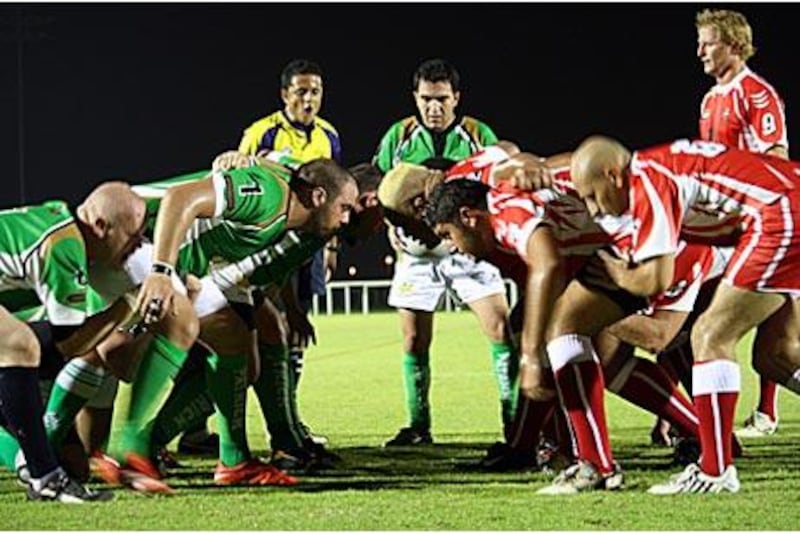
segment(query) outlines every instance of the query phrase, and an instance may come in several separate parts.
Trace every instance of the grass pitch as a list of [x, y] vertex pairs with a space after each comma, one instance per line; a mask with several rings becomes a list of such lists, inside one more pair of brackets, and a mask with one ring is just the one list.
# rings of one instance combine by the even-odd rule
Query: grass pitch
[[[464, 467], [477, 460], [491, 443], [500, 438], [499, 406], [491, 373], [487, 344], [469, 312], [438, 314], [431, 358], [433, 431], [436, 445], [388, 451], [379, 445], [405, 423], [400, 365], [401, 357], [399, 326], [394, 313], [323, 317], [316, 320], [320, 345], [307, 352], [306, 369], [300, 384], [301, 411], [308, 425], [331, 439], [330, 447], [344, 458], [338, 470], [303, 478], [302, 484], [291, 488], [216, 488], [210, 479], [215, 461], [182, 458], [187, 466], [169, 480], [179, 493], [171, 497], [147, 497], [118, 488], [113, 502], [78, 506], [26, 502], [11, 473], [0, 473], [0, 530], [218, 530], [642, 530], [797, 530], [800, 514], [800, 400], [783, 390], [780, 399], [781, 428], [773, 438], [745, 441], [746, 456], [738, 461], [743, 490], [738, 495], [659, 497], [647, 495], [644, 490], [676, 470], [669, 467], [670, 451], [648, 446], [652, 416], [609, 394], [606, 399], [613, 446], [626, 474], [626, 489], [618, 493], [593, 493], [570, 497], [534, 496], [534, 491], [550, 481], [542, 474], [486, 474], [467, 471]], [[743, 389], [738, 408], [737, 427], [753, 407], [756, 385], [743, 346], [739, 357], [743, 370]], [[252, 396], [247, 419], [252, 450], [264, 454], [267, 447], [261, 415]]]

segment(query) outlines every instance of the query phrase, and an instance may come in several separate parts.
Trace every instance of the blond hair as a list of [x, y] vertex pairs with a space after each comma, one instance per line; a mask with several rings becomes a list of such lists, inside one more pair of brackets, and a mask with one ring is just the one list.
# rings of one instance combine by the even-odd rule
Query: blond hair
[[695, 25], [699, 29], [703, 27], [711, 27], [716, 28], [720, 39], [723, 43], [730, 45], [745, 62], [754, 55], [756, 50], [753, 44], [752, 30], [745, 16], [738, 12], [730, 10], [714, 10], [706, 9], [696, 15]]

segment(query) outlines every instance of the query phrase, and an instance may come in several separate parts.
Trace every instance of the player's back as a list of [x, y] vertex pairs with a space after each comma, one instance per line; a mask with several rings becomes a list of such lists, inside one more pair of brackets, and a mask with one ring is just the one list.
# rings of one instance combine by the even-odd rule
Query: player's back
[[778, 158], [725, 147], [721, 144], [702, 141], [679, 140], [670, 144], [654, 147], [636, 152], [631, 163], [632, 212], [635, 219], [646, 228], [653, 226], [646, 220], [653, 217], [670, 221], [668, 225], [692, 241], [721, 244], [728, 243], [734, 232], [743, 230], [751, 224], [759, 212], [790, 194], [796, 194], [795, 184], [798, 177], [798, 164]]
[[66, 203], [62, 201], [51, 201], [38, 205], [16, 208], [0, 211], [0, 290], [31, 286], [32, 276], [39, 274], [37, 266], [42, 264], [55, 245], [63, 246], [60, 242], [65, 239], [70, 239], [71, 243], [83, 248], [82, 238]]

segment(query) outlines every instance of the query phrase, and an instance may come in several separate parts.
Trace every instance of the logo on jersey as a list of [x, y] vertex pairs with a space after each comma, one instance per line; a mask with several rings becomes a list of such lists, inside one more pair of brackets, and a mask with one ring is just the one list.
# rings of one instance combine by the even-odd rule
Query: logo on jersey
[[688, 281], [684, 279], [679, 281], [679, 282], [665, 290], [663, 294], [666, 298], [673, 299], [681, 295], [686, 289], [688, 285]]
[[87, 272], [80, 268], [75, 274], [75, 281], [76, 285], [83, 286], [88, 286], [88, 277]]
[[777, 131], [777, 123], [775, 117], [772, 113], [765, 113], [761, 119], [761, 127], [762, 135], [765, 136], [771, 135]]
[[258, 180], [259, 178], [258, 174], [253, 173], [246, 171], [247, 175], [251, 181], [249, 184], [239, 186], [239, 194], [242, 196], [251, 196], [260, 195], [263, 193], [263, 189], [260, 184]]

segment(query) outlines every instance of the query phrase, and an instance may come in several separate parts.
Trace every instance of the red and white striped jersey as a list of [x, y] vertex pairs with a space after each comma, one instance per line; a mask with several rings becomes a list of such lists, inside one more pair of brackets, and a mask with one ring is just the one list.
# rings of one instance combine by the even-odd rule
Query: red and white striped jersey
[[678, 252], [675, 258], [674, 273], [671, 285], [663, 292], [649, 299], [650, 306], [645, 314], [649, 314], [656, 310], [665, 310], [688, 313], [692, 311], [695, 302], [702, 286], [706, 281], [716, 278], [722, 275], [733, 253], [733, 249], [729, 247], [719, 247], [697, 244], [680, 241], [678, 247]]
[[513, 251], [524, 259], [527, 254], [527, 242], [534, 230], [543, 225], [550, 227], [559, 243], [562, 257], [588, 256], [601, 247], [612, 243], [613, 239], [595, 223], [575, 191], [568, 166], [553, 169], [553, 187], [536, 191], [520, 190], [505, 182], [494, 183], [491, 174], [495, 165], [509, 158], [508, 153], [494, 145], [452, 166], [446, 174], [446, 180], [465, 179], [479, 181], [491, 187], [486, 199], [496, 240], [505, 250]]
[[788, 149], [788, 142], [784, 104], [775, 89], [761, 77], [746, 67], [727, 84], [717, 84], [708, 91], [702, 100], [699, 124], [700, 136], [703, 140], [718, 142], [728, 146], [758, 153], [764, 153], [774, 146], [781, 145]]
[[[610, 244], [613, 240], [592, 219], [584, 203], [580, 200], [572, 187], [568, 169], [556, 170], [556, 175], [562, 174], [562, 179], [556, 181], [553, 188], [536, 191], [521, 191], [507, 184], [500, 183], [487, 194], [487, 202], [496, 241], [509, 250], [514, 250], [524, 259], [527, 255], [527, 243], [532, 233], [539, 227], [544, 225], [550, 228], [559, 244], [562, 256], [589, 256], [600, 247]], [[563, 179], [564, 173], [568, 179]]]
[[494, 145], [488, 147], [453, 165], [445, 174], [445, 180], [448, 181], [455, 179], [468, 179], [474, 181], [478, 181], [488, 186], [494, 186], [491, 176], [494, 165], [506, 160], [510, 157], [508, 153], [500, 147]]
[[633, 220], [632, 259], [637, 262], [653, 257], [676, 252], [679, 239], [707, 241], [709, 237], [720, 237], [736, 229], [743, 230], [759, 222], [759, 213], [767, 206], [779, 201], [795, 189], [795, 184], [800, 177], [800, 164], [727, 147], [721, 144], [699, 141], [680, 140], [673, 143], [635, 152], [630, 167], [630, 200], [629, 213]]

